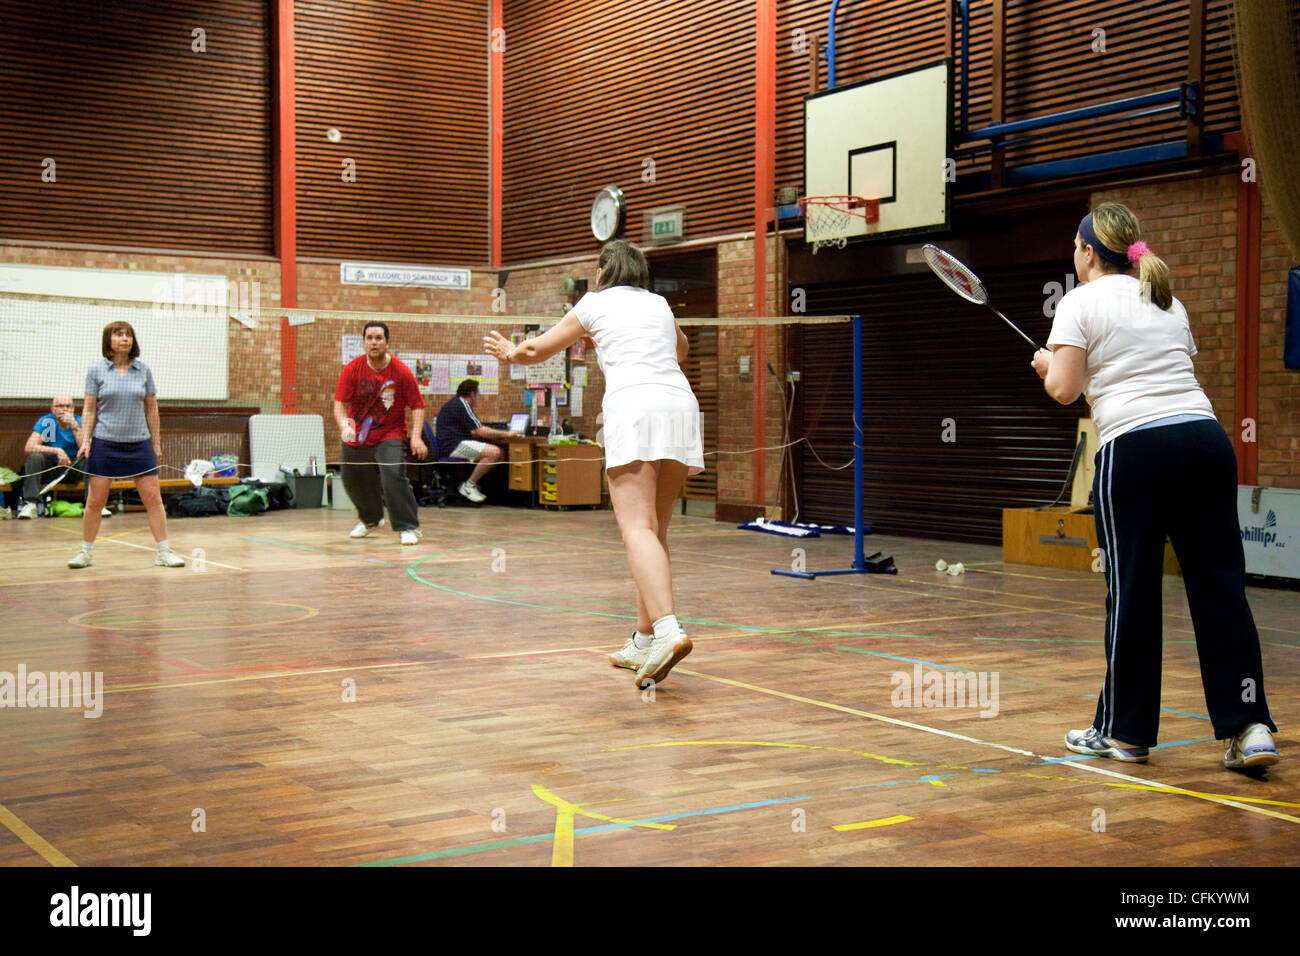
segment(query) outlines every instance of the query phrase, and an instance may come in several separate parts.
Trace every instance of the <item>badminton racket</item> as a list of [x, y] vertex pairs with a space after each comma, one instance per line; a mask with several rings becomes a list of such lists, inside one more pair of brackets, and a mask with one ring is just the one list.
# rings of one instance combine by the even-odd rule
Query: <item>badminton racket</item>
[[52, 489], [61, 483], [68, 475], [73, 470], [78, 468], [83, 464], [85, 460], [83, 456], [78, 455], [63, 471], [41, 489], [38, 496], [43, 496]]
[[389, 379], [381, 386], [372, 398], [367, 408], [366, 413], [362, 420], [358, 431], [356, 445], [364, 445], [373, 424], [374, 412], [383, 395], [384, 391], [390, 387], [395, 386], [395, 379]]
[[975, 304], [987, 307], [1026, 341], [1037, 350], [1039, 346], [1035, 342], [998, 310], [989, 304], [989, 295], [979, 279], [970, 269], [948, 252], [932, 244], [926, 244], [922, 251], [928, 265], [935, 275], [962, 298]]

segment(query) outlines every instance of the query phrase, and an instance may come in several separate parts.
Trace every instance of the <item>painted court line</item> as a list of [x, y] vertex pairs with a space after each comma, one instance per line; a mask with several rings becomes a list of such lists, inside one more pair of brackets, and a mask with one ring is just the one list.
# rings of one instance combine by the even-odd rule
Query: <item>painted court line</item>
[[23, 842], [53, 866], [60, 867], [73, 867], [77, 865], [24, 823], [6, 807], [0, 804], [0, 822]]
[[[554, 833], [543, 833], [523, 837], [466, 846], [358, 864], [359, 867], [372, 867], [391, 866], [466, 855], [513, 846], [544, 842], [554, 839]], [[813, 795], [801, 795], [792, 797], [772, 799], [658, 816], [646, 819], [643, 823], [663, 823], [696, 816], [715, 815], [805, 800], [814, 799]], [[574, 829], [574, 835], [582, 835], [609, 832], [631, 828], [634, 824], [612, 823]]]
[[[156, 551], [157, 547], [151, 547], [129, 542], [118, 540], [122, 535], [133, 533], [142, 529], [132, 529], [131, 531], [123, 532], [110, 536], [98, 538], [97, 541], [106, 541], [116, 544], [148, 551]], [[204, 563], [236, 571], [242, 572], [246, 569], [210, 560], [204, 557]], [[54, 529], [80, 537], [80, 531], [75, 532], [65, 528]]]
[[831, 826], [833, 830], [842, 832], [893, 825], [899, 823], [911, 821], [915, 818], [905, 815], [897, 815], [891, 817], [856, 823]]
[[[1041, 760], [1046, 758], [1030, 751], [906, 721], [848, 707], [678, 667], [676, 672], [740, 688], [899, 726]], [[1283, 820], [1292, 824], [1300, 824], [1300, 818], [1241, 802], [1235, 797], [1197, 792], [1117, 772], [1085, 762], [1073, 765], [1079, 769], [1120, 780], [1141, 789], [1156, 789], [1163, 792], [1188, 796]]]

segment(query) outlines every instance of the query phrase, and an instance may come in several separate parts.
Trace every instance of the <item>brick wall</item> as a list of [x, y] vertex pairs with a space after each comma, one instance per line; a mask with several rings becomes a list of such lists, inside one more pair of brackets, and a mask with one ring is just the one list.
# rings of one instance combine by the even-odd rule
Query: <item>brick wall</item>
[[[1146, 241], [1171, 267], [1174, 294], [1185, 304], [1199, 352], [1195, 359], [1196, 375], [1213, 403], [1218, 419], [1231, 436], [1241, 434], [1241, 416], [1235, 406], [1238, 355], [1236, 338], [1237, 280], [1238, 177], [1233, 173], [1094, 193], [1090, 202], [1119, 201], [1129, 206], [1141, 220]], [[1282, 368], [1287, 272], [1293, 263], [1265, 201], [1262, 218], [1259, 324], [1258, 483], [1264, 486], [1300, 488], [1300, 373]]]
[[[764, 501], [755, 501], [753, 482], [757, 446], [779, 446], [783, 431], [783, 408], [780, 388], [766, 369], [767, 363], [779, 370], [784, 367], [783, 331], [779, 326], [764, 327], [765, 348], [762, 355], [755, 354], [755, 326], [721, 327], [718, 338], [719, 418], [718, 442], [720, 454], [706, 458], [706, 466], [718, 470], [717, 505], [743, 509], [756, 515], [765, 504], [770, 504], [780, 473], [781, 451], [773, 448], [764, 453]], [[718, 244], [718, 315], [725, 318], [751, 316], [755, 314], [753, 282], [753, 241], [748, 239]], [[771, 292], [775, 270], [775, 240], [769, 237], [767, 251], [767, 315], [782, 315], [784, 302]], [[753, 406], [756, 369], [763, 369], [765, 426], [763, 434], [756, 437]], [[741, 356], [750, 358], [749, 373], [740, 373]]]
[[1300, 263], [1287, 249], [1265, 194], [1262, 212], [1259, 355], [1258, 485], [1271, 487], [1300, 488], [1300, 370], [1287, 370], [1283, 364], [1288, 270]]

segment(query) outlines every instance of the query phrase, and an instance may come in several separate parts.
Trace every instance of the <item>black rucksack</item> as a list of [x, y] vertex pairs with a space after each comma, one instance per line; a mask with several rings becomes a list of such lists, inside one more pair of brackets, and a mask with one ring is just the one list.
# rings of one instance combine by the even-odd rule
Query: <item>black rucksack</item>
[[169, 517], [194, 517], [225, 514], [229, 504], [229, 491], [223, 487], [200, 487], [193, 490], [170, 496], [167, 501], [166, 512]]

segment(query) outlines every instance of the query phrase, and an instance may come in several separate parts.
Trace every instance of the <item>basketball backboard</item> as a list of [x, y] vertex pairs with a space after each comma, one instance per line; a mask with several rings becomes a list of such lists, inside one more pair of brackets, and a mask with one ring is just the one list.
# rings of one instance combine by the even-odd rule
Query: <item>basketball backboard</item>
[[839, 217], [839, 222], [815, 224], [810, 216], [805, 219], [805, 239], [810, 242], [843, 239], [872, 238], [946, 229], [948, 225], [951, 110], [951, 61], [945, 60], [887, 76], [825, 90], [805, 97], [805, 196], [858, 196], [879, 201], [878, 217], [851, 215]]

